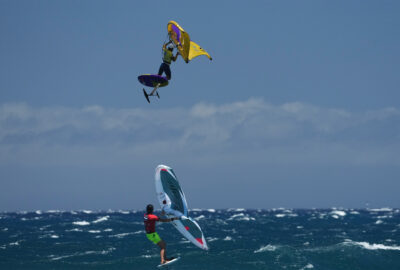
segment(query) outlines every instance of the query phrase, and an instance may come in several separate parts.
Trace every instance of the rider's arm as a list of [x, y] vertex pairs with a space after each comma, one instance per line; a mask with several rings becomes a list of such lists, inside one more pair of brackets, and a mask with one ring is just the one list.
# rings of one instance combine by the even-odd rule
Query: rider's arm
[[162, 222], [169, 222], [180, 219], [176, 217], [174, 218], [159, 218], [159, 221]]

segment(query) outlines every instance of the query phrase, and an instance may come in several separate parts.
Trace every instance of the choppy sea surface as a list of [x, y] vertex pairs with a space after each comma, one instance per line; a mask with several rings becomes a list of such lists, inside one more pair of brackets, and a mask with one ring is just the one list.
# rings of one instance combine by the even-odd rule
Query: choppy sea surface
[[[216, 210], [212, 209], [193, 209], [189, 214], [199, 222], [206, 237], [210, 250], [203, 251], [182, 238], [170, 223], [157, 224], [157, 231], [167, 244], [168, 256], [181, 256], [181, 260], [168, 269], [205, 269], [209, 270], [236, 269], [379, 269], [400, 269], [400, 209], [383, 208], [381, 209], [305, 209], [300, 210], [284, 209], [257, 210], [237, 209]], [[159, 248], [146, 239], [143, 224], [143, 212], [139, 211], [37, 211], [33, 212], [0, 212], [0, 269], [155, 269], [160, 262]]]

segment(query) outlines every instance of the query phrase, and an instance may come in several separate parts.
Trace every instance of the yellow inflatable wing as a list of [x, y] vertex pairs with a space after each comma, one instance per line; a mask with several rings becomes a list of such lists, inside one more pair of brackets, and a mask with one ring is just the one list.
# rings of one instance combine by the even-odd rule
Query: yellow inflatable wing
[[202, 48], [199, 45], [192, 41], [190, 41], [190, 47], [188, 59], [189, 61], [196, 57], [202, 55], [206, 55], [211, 61], [212, 59], [212, 57]]
[[174, 21], [170, 21], [167, 25], [167, 30], [170, 38], [173, 42], [178, 50], [180, 54], [186, 63], [190, 62], [189, 61], [190, 42], [190, 38], [188, 34], [188, 33], [185, 32], [183, 28], [179, 26], [179, 24]]

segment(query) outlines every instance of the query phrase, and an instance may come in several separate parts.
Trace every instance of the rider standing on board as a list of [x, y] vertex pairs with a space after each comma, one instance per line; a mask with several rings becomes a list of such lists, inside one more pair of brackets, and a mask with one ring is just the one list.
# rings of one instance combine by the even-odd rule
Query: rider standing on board
[[[155, 230], [155, 225], [157, 221], [160, 222], [169, 222], [180, 219], [178, 218], [161, 218], [156, 215], [153, 214], [153, 212], [154, 208], [152, 204], [148, 204], [146, 208], [146, 213], [144, 216], [144, 222], [146, 234], [147, 238], [152, 242], [160, 247], [161, 264], [163, 264], [173, 259], [174, 258], [168, 258], [167, 260], [166, 251], [166, 243], [160, 238], [158, 234]], [[164, 211], [162, 211], [161, 215], [164, 215]]]

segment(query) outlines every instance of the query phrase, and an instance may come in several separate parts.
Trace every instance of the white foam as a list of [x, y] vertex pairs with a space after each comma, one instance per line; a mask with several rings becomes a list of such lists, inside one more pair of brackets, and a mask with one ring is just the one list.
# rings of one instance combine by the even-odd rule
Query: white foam
[[207, 242], [212, 242], [218, 240], [218, 238], [207, 237]]
[[232, 239], [232, 237], [228, 236], [227, 236], [222, 240], [225, 241], [231, 241]]
[[86, 221], [77, 221], [72, 223], [75, 225], [84, 226], [90, 225], [90, 223]]
[[60, 256], [56, 257], [55, 255], [50, 255], [49, 258], [53, 261], [60, 260], [66, 258], [72, 257], [76, 255], [70, 255]]
[[228, 220], [232, 220], [234, 219], [240, 221], [247, 221], [254, 220], [256, 219], [252, 217], [248, 217], [250, 216], [243, 214], [245, 213], [238, 213], [240, 214], [235, 214], [231, 216], [232, 217], [228, 218]]
[[207, 211], [211, 213], [215, 213], [217, 211], [214, 209], [207, 209]]
[[286, 216], [285, 214], [276, 214], [275, 216], [278, 218], [282, 218]]
[[90, 230], [87, 232], [95, 234], [100, 233], [102, 232], [99, 230]]
[[38, 215], [41, 215], [42, 213], [42, 211], [38, 210], [34, 212]]
[[263, 246], [257, 250], [254, 251], [254, 253], [257, 253], [269, 251], [274, 251], [278, 248], [276, 246], [270, 245], [268, 244], [267, 246]]
[[108, 228], [103, 231], [105, 232], [110, 232], [114, 230], [110, 228], [109, 228]]
[[120, 239], [125, 237], [126, 236], [131, 235], [136, 233], [120, 233], [122, 234], [111, 235], [108, 237], [113, 237], [120, 238]]
[[50, 238], [57, 239], [60, 237], [57, 235], [50, 235]]
[[83, 230], [76, 228], [70, 230], [66, 230], [66, 232], [82, 232]]
[[9, 243], [10, 246], [19, 246], [19, 241], [17, 241], [15, 242]]
[[206, 217], [203, 215], [201, 215], [195, 218], [194, 219], [198, 221], [199, 220], [203, 219]]
[[374, 212], [390, 212], [394, 210], [392, 208], [388, 208], [386, 207], [384, 208], [370, 209], [369, 210], [369, 211]]
[[377, 224], [382, 224], [384, 222], [382, 220], [378, 220], [374, 223]]
[[118, 211], [119, 213], [124, 214], [130, 214], [130, 212], [129, 211], [125, 211], [122, 210]]
[[396, 250], [400, 251], [400, 246], [388, 246], [381, 244], [371, 244], [367, 242], [357, 242], [350, 240], [345, 240], [347, 241], [342, 244], [349, 245], [354, 245], [359, 246], [368, 250]]
[[82, 210], [83, 213], [87, 214], [91, 214], [94, 212], [90, 210]]
[[310, 264], [308, 264], [302, 268], [300, 269], [302, 270], [307, 269], [311, 269], [315, 267], [313, 265], [309, 263]]
[[59, 210], [50, 210], [46, 211], [46, 213], [60, 213], [63, 211]]
[[106, 221], [110, 218], [109, 217], [108, 215], [103, 217], [96, 219], [98, 220], [93, 221], [93, 223], [98, 223]]
[[346, 216], [346, 212], [344, 211], [338, 210], [334, 210], [336, 211], [331, 211], [330, 214], [333, 215], [339, 216], [343, 217]]

